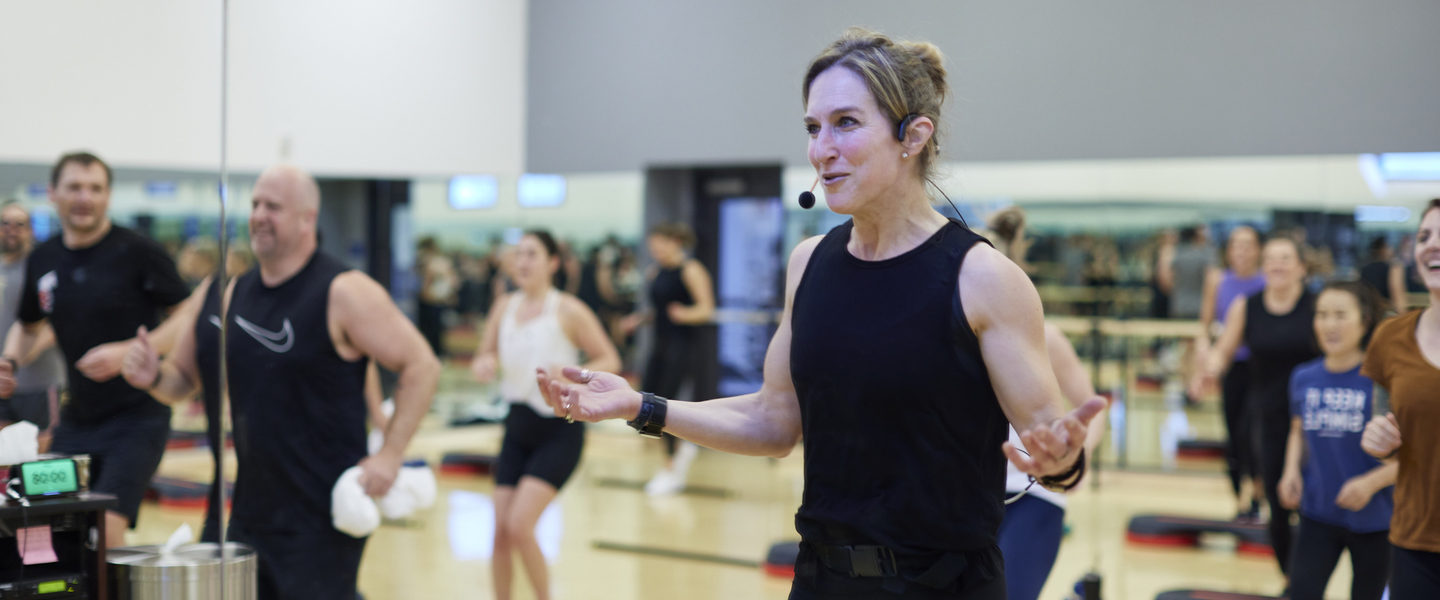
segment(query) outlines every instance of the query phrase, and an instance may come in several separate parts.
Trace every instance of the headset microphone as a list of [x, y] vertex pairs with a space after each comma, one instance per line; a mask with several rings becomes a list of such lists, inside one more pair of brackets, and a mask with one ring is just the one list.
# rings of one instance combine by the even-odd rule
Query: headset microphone
[[818, 175], [810, 190], [802, 192], [799, 196], [798, 202], [801, 207], [805, 209], [811, 209], [815, 204], [816, 199], [813, 193], [813, 189], [818, 185], [819, 178]]

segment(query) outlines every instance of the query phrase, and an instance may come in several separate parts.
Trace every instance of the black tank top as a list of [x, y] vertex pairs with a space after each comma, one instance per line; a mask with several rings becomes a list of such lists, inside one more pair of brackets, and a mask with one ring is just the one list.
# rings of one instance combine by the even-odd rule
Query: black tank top
[[670, 338], [693, 335], [696, 327], [676, 323], [671, 320], [668, 313], [668, 306], [672, 303], [679, 303], [683, 305], [693, 305], [695, 301], [685, 284], [682, 277], [684, 263], [679, 267], [668, 269], [661, 267], [651, 285], [650, 297], [655, 316], [655, 335], [670, 337]]
[[826, 544], [879, 544], [916, 559], [993, 547], [1004, 511], [1005, 460], [1000, 447], [1007, 438], [1007, 420], [998, 403], [975, 337], [960, 305], [958, 274], [966, 253], [983, 238], [952, 220], [920, 246], [898, 257], [880, 261], [861, 261], [846, 250], [854, 222], [835, 227], [816, 247], [792, 302], [791, 375], [799, 398], [804, 439], [805, 486], [795, 525], [804, 540]]
[[1314, 332], [1315, 296], [1307, 291], [1303, 293], [1292, 310], [1286, 315], [1273, 315], [1264, 307], [1263, 290], [1247, 297], [1244, 341], [1250, 349], [1251, 356], [1248, 362], [1252, 373], [1251, 397], [1259, 409], [1270, 413], [1289, 412], [1289, 385], [1291, 373], [1296, 366], [1320, 356]]
[[[332, 279], [351, 268], [318, 250], [295, 276], [273, 288], [264, 285], [256, 268], [237, 278], [231, 304], [227, 345], [228, 383], [238, 467], [232, 518], [254, 530], [298, 533], [331, 528], [331, 492], [341, 473], [367, 456], [363, 389], [366, 361], [345, 361], [335, 350], [328, 327], [328, 300]], [[197, 361], [208, 396], [218, 385], [219, 293], [210, 293], [196, 324]]]

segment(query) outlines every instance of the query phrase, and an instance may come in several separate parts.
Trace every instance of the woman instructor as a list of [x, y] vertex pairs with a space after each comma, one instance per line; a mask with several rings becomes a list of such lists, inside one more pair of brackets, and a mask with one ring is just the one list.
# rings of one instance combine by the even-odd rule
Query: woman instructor
[[[931, 205], [924, 185], [937, 160], [936, 128], [947, 89], [940, 51], [930, 44], [899, 42], [869, 31], [852, 28], [811, 63], [802, 88], [811, 162], [822, 177], [829, 209], [853, 218], [828, 234], [801, 242], [789, 259], [786, 309], [766, 356], [764, 385], [758, 393], [700, 403], [673, 403], [631, 390], [622, 378], [569, 367], [564, 372], [584, 384], [566, 384], [539, 373], [556, 414], [589, 421], [624, 417], [644, 435], [662, 430], [704, 446], [739, 454], [785, 456], [804, 436], [806, 485], [795, 523], [803, 541], [790, 597], [1005, 599], [1003, 564], [995, 539], [1004, 510], [1005, 458], [1054, 489], [1075, 483], [1083, 473], [1086, 425], [1105, 404], [1097, 397], [1067, 415], [1046, 352], [1041, 302], [1023, 271], [972, 231], [943, 217]], [[1021, 454], [1007, 442], [1007, 420], [1015, 426], [1030, 455]]]

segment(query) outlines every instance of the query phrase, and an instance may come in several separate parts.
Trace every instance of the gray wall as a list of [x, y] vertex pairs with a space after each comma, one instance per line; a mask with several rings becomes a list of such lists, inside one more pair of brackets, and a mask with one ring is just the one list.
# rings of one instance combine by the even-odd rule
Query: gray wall
[[885, 2], [870, 0], [617, 0], [601, 3], [531, 0], [529, 17], [527, 170], [549, 172], [637, 169], [645, 165], [777, 160], [798, 165], [807, 163], [799, 90], [806, 63], [848, 25], [866, 25], [891, 35], [933, 41], [946, 53], [954, 95], [947, 107], [945, 157], [952, 160], [1020, 160], [1340, 153], [1440, 150], [1440, 34], [1440, 3], [1433, 0], [1110, 0], [1079, 2], [1072, 0], [904, 0]]

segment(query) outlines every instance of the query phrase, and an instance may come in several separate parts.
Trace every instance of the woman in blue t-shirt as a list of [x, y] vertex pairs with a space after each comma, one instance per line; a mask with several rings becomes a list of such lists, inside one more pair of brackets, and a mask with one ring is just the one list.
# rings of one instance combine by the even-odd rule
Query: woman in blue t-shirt
[[1299, 510], [1301, 522], [1290, 565], [1291, 600], [1321, 600], [1342, 551], [1349, 549], [1353, 569], [1351, 600], [1381, 599], [1389, 575], [1391, 549], [1387, 538], [1393, 508], [1392, 489], [1397, 471], [1395, 462], [1383, 463], [1362, 451], [1360, 440], [1373, 411], [1373, 381], [1360, 374], [1366, 344], [1383, 310], [1377, 295], [1361, 282], [1337, 282], [1328, 284], [1317, 298], [1314, 323], [1316, 336], [1325, 356], [1298, 366], [1292, 373], [1290, 388], [1292, 423], [1279, 495], [1283, 506]]

